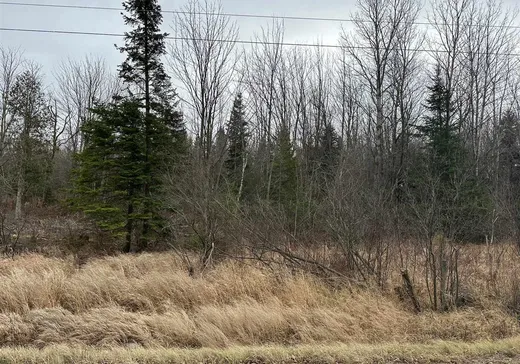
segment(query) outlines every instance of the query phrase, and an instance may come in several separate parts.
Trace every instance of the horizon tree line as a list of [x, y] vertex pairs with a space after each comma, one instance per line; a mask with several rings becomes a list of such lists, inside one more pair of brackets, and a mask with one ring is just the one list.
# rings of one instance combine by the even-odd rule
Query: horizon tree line
[[[418, 25], [422, 7], [417, 0], [359, 0], [353, 17], [353, 29], [341, 31], [338, 50], [327, 50], [318, 44], [311, 48], [284, 45], [284, 23], [274, 21], [260, 31], [248, 49], [238, 47], [238, 28], [218, 3], [190, 1], [176, 17], [172, 29], [182, 38], [169, 42], [163, 29], [161, 9], [156, 0], [140, 1], [126, 0], [124, 20], [130, 29], [125, 35], [124, 45], [117, 48], [127, 56], [114, 76], [103, 59], [89, 56], [81, 60], [66, 59], [54, 72], [55, 85], [46, 87], [40, 66], [24, 58], [22, 51], [0, 48], [0, 173], [3, 201], [14, 198], [17, 219], [23, 219], [23, 202], [38, 198], [50, 204], [66, 200], [123, 242], [123, 251], [143, 251], [161, 240], [182, 240], [201, 249], [207, 258], [230, 241], [267, 248], [267, 240], [314, 242], [315, 237], [344, 248], [351, 265], [378, 265], [355, 254], [358, 247], [372, 242], [380, 257], [388, 240], [413, 238], [431, 241], [439, 234], [450, 240], [482, 242], [486, 239], [513, 239], [520, 244], [520, 196], [517, 186], [520, 165], [519, 116], [520, 109], [517, 13], [503, 8], [499, 1], [457, 0], [431, 0], [428, 10], [430, 34]], [[241, 242], [230, 223], [234, 219], [257, 222], [253, 242]], [[256, 229], [280, 234], [260, 239]], [[183, 87], [181, 96], [174, 87]]]

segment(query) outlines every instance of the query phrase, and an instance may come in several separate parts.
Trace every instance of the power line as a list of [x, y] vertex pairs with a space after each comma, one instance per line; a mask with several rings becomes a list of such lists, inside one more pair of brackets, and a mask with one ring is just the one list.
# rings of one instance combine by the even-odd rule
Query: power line
[[[165, 38], [170, 40], [191, 41], [201, 41], [227, 43], [250, 45], [268, 45], [300, 47], [312, 47], [338, 49], [365, 50], [369, 50], [373, 47], [363, 46], [347, 46], [327, 44], [314, 44], [291, 42], [278, 42], [232, 39], [210, 39], [187, 37], [168, 36]], [[38, 29], [16, 28], [0, 27], [0, 31], [17, 32], [50, 34], [71, 35], [101, 36], [116, 37], [120, 38], [125, 36], [124, 34], [116, 33], [79, 31]], [[416, 52], [437, 53], [447, 53], [447, 50], [438, 50], [422, 48], [409, 48], [402, 51]], [[485, 55], [520, 57], [520, 53], [479, 52], [476, 54]], [[468, 54], [471, 52], [461, 51], [462, 54]]]
[[[173, 40], [207, 41], [226, 43], [230, 43], [252, 45], [256, 44], [288, 46], [305, 47], [339, 48], [345, 48], [339, 45], [325, 44], [292, 43], [286, 42], [281, 43], [275, 42], [268, 42], [241, 40], [215, 39], [192, 38], [186, 37], [181, 37], [167, 36], [166, 39]], [[0, 31], [27, 32], [36, 33], [59, 34], [77, 35], [98, 36], [124, 37], [124, 34], [116, 33], [96, 32], [76, 31], [60, 30], [38, 29], [16, 28], [12, 28], [0, 27]], [[351, 47], [358, 49], [369, 49], [369, 47], [363, 47]]]
[[[221, 13], [193, 12], [197, 15], [206, 15], [249, 18], [271, 19], [294, 20], [322, 21], [337, 22], [353, 22], [353, 19], [343, 18], [327, 18], [313, 17], [291, 16], [281, 16], [271, 15], [253, 14], [231, 13]], [[21, 3], [0, 1], [0, 5], [24, 6], [41, 7], [52, 8], [73, 9], [96, 10], [119, 11], [124, 11], [124, 8], [112, 7], [91, 6], [73, 5], [51, 4], [27, 3]], [[162, 13], [175, 14], [189, 14], [185, 11], [173, 10], [162, 10]]]
[[[318, 17], [290, 16], [253, 14], [235, 13], [225, 13], [217, 12], [213, 13], [203, 12], [194, 12], [190, 14], [200, 15], [209, 15], [223, 17], [248, 18], [269, 19], [304, 21], [339, 22], [357, 22], [357, 20], [350, 18]], [[17, 2], [0, 1], [0, 5], [13, 6], [39, 7], [46, 8], [76, 9], [91, 10], [120, 11], [124, 11], [124, 8], [114, 7], [90, 6], [78, 5], [52, 4], [30, 3], [25, 2], [21, 3]], [[484, 25], [493, 28], [520, 29], [520, 25]], [[178, 10], [162, 10], [162, 13], [173, 14], [179, 14], [183, 15], [191, 13], [190, 12]], [[441, 23], [421, 22], [412, 22], [409, 24], [430, 26], [433, 25], [447, 25]], [[477, 27], [481, 25], [468, 25], [471, 27]]]

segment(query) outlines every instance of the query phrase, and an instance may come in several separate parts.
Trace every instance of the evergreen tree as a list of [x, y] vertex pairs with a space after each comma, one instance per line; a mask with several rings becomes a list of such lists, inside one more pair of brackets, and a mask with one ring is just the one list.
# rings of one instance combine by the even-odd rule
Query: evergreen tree
[[297, 163], [288, 128], [284, 125], [282, 125], [277, 135], [272, 172], [272, 188], [270, 194], [272, 200], [277, 202], [287, 208], [291, 207], [291, 204], [296, 200], [297, 186]]
[[129, 0], [122, 3], [127, 13], [124, 17], [125, 23], [134, 29], [125, 34], [125, 45], [118, 50], [127, 54], [127, 59], [119, 66], [119, 75], [126, 86], [127, 95], [114, 97], [113, 103], [95, 108], [93, 118], [83, 128], [85, 136], [85, 150], [78, 158], [80, 163], [76, 175], [76, 206], [94, 217], [100, 226], [119, 235], [124, 233], [126, 237], [124, 251], [128, 253], [136, 242], [135, 250], [145, 249], [154, 229], [160, 228], [162, 222], [160, 216], [162, 206], [161, 175], [166, 167], [179, 162], [179, 156], [185, 153], [187, 148], [187, 139], [182, 116], [177, 110], [177, 96], [164, 69], [161, 59], [165, 52], [165, 33], [160, 33], [159, 28], [162, 21], [161, 9], [156, 0]]
[[457, 133], [458, 125], [454, 122], [450, 116], [453, 112], [451, 105], [451, 98], [450, 91], [446, 89], [441, 74], [441, 68], [438, 66], [435, 74], [432, 79], [432, 85], [427, 87], [429, 92], [425, 107], [429, 111], [429, 115], [425, 118], [425, 125], [419, 126], [419, 130], [422, 135], [426, 137], [430, 152], [433, 173], [437, 176], [445, 183], [449, 181], [453, 176], [457, 167], [457, 161], [461, 151], [461, 144]]
[[[179, 165], [183, 158], [187, 153], [190, 144], [188, 138], [185, 126], [183, 114], [177, 110], [178, 103], [176, 94], [171, 90], [165, 95], [161, 96], [160, 101], [156, 107], [157, 111], [156, 115], [152, 117], [152, 127], [149, 131], [151, 140], [148, 141], [152, 148], [153, 153], [149, 156], [150, 160], [150, 166], [160, 172], [165, 167]], [[156, 179], [151, 181], [155, 183], [159, 183]]]
[[85, 124], [83, 129], [88, 141], [83, 152], [78, 155], [79, 167], [76, 173], [76, 191], [78, 195], [74, 202], [75, 206], [94, 219], [102, 229], [112, 232], [116, 236], [125, 235], [126, 239], [124, 251], [130, 251], [133, 238], [136, 233], [136, 221], [144, 218], [140, 214], [145, 199], [141, 192], [143, 181], [146, 177], [144, 173], [146, 163], [144, 149], [145, 145], [141, 113], [137, 102], [123, 101], [104, 106], [98, 107], [93, 110], [94, 117]]
[[[423, 191], [427, 208], [436, 207], [438, 210], [435, 216], [437, 220], [437, 228], [445, 235], [453, 235], [453, 226], [461, 206], [460, 200], [455, 204], [453, 199], [456, 194], [456, 187], [455, 182], [456, 172], [460, 172], [461, 165], [457, 157], [459, 153], [459, 143], [456, 126], [451, 121], [449, 115], [454, 111], [450, 109], [450, 95], [445, 86], [441, 73], [441, 69], [437, 66], [435, 74], [431, 79], [432, 84], [427, 87], [428, 93], [425, 106], [429, 114], [424, 117], [424, 124], [418, 127], [420, 135], [426, 139], [427, 153], [426, 171], [418, 175], [418, 185], [423, 187], [425, 191]], [[436, 196], [431, 200], [430, 196]]]
[[458, 124], [452, 116], [454, 112], [452, 105], [451, 96], [442, 79], [440, 67], [437, 67], [436, 72], [432, 79], [432, 85], [428, 87], [429, 93], [425, 106], [429, 113], [425, 118], [424, 124], [418, 128], [422, 136], [426, 138], [429, 157], [429, 173], [419, 177], [428, 190], [427, 195], [435, 196], [435, 201], [429, 201], [438, 209], [437, 216], [439, 227], [444, 235], [466, 241], [479, 241], [486, 228], [487, 213], [490, 209], [490, 199], [486, 187], [469, 172], [470, 167], [467, 163], [467, 154], [458, 133]]
[[325, 179], [329, 179], [333, 177], [337, 166], [338, 166], [341, 150], [340, 137], [334, 128], [332, 124], [328, 123], [324, 128], [320, 140], [319, 151], [318, 156], [319, 154], [320, 171], [322, 175]]
[[243, 174], [246, 163], [247, 143], [248, 133], [243, 104], [242, 95], [240, 92], [234, 100], [233, 107], [227, 127], [228, 149], [228, 155], [225, 164], [228, 174], [228, 178], [235, 188], [240, 188], [243, 182]]
[[[164, 142], [165, 116], [173, 116], [172, 111], [176, 104], [176, 94], [172, 88], [169, 78], [166, 73], [161, 58], [166, 52], [165, 43], [166, 33], [160, 33], [160, 26], [163, 19], [160, 6], [157, 0], [127, 0], [122, 4], [128, 15], [124, 15], [124, 22], [134, 29], [130, 32], [125, 33], [125, 45], [118, 50], [127, 54], [127, 58], [119, 68], [120, 76], [128, 88], [133, 100], [138, 101], [144, 109], [144, 141], [145, 164], [143, 184], [144, 204], [144, 214], [150, 218], [143, 221], [143, 230], [141, 242], [141, 249], [146, 247], [149, 236], [150, 226], [149, 222], [156, 217], [160, 199], [154, 198], [157, 189], [160, 185], [158, 173], [161, 169], [159, 165], [160, 160], [153, 157], [158, 155], [161, 146]], [[178, 134], [173, 136], [179, 143], [185, 144], [185, 135], [180, 124], [174, 125], [170, 123], [170, 131], [177, 130]], [[170, 122], [179, 120], [179, 117], [170, 118]]]
[[[166, 95], [171, 92], [171, 86], [163, 65], [161, 58], [166, 52], [165, 39], [168, 34], [160, 32], [160, 26], [163, 19], [160, 6], [157, 0], [127, 0], [123, 2], [123, 6], [128, 15], [123, 15], [125, 23], [134, 29], [129, 32], [125, 32], [125, 45], [118, 48], [121, 53], [127, 53], [127, 58], [119, 67], [119, 74], [134, 98], [143, 103], [146, 118], [150, 117], [152, 113], [161, 103], [160, 99], [172, 99]], [[150, 125], [145, 124], [145, 129], [150, 129]]]

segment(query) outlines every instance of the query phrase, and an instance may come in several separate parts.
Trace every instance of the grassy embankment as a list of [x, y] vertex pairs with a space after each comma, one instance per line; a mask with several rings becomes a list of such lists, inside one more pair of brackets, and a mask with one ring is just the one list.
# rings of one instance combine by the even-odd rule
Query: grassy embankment
[[[0, 362], [27, 363], [80, 363], [103, 362], [115, 363], [218, 362], [250, 362], [253, 357], [259, 362], [299, 362], [303, 360], [323, 362], [380, 361], [399, 359], [446, 360], [501, 354], [508, 356], [520, 355], [520, 324], [508, 308], [510, 297], [484, 290], [487, 267], [478, 268], [479, 260], [475, 260], [475, 267], [464, 267], [474, 293], [473, 306], [447, 313], [425, 312], [417, 315], [394, 296], [393, 291], [381, 292], [375, 289], [331, 286], [311, 276], [283, 269], [271, 270], [257, 266], [224, 261], [205, 273], [191, 277], [180, 259], [171, 253], [112, 257], [92, 260], [78, 269], [73, 259], [58, 259], [30, 255], [0, 262]], [[512, 292], [515, 288], [512, 260], [510, 265], [504, 264], [498, 275], [503, 292]], [[418, 278], [416, 283], [421, 300], [426, 301], [427, 297]]]

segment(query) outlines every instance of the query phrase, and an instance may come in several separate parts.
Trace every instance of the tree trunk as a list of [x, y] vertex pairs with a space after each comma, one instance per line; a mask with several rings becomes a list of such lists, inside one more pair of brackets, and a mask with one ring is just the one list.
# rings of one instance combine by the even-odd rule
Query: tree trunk
[[245, 173], [247, 166], [247, 164], [248, 160], [247, 155], [243, 158], [242, 165], [241, 176], [238, 194], [237, 197], [237, 202], [240, 202], [243, 192], [244, 181]]
[[413, 286], [412, 282], [410, 278], [409, 273], [407, 270], [402, 270], [401, 274], [406, 292], [411, 300], [414, 307], [416, 313], [420, 313], [422, 310], [418, 299]]
[[133, 223], [133, 219], [132, 214], [134, 213], [134, 209], [133, 202], [130, 202], [128, 206], [127, 214], [126, 237], [126, 241], [123, 250], [124, 253], [128, 253], [131, 251], [132, 241], [132, 237], [134, 228]]
[[379, 90], [376, 96], [376, 133], [375, 138], [376, 146], [376, 158], [375, 162], [376, 166], [376, 174], [378, 181], [378, 183], [382, 183], [384, 174], [383, 171], [383, 165], [384, 143], [384, 129], [383, 131], [384, 124], [384, 120], [383, 105], [382, 94]]
[[23, 215], [22, 210], [23, 197], [24, 183], [24, 177], [22, 172], [20, 172], [18, 177], [17, 188], [16, 202], [15, 209], [15, 217], [16, 221], [21, 219]]
[[[144, 60], [145, 64], [144, 69], [144, 80], [145, 94], [144, 96], [145, 106], [145, 173], [146, 177], [143, 188], [144, 196], [144, 215], [152, 215], [153, 213], [150, 205], [151, 195], [150, 191], [151, 177], [152, 172], [150, 163], [151, 145], [151, 92], [150, 85], [151, 81], [150, 74], [150, 60], [151, 62], [148, 39], [144, 45]], [[143, 250], [147, 248], [149, 237], [149, 231], [150, 229], [148, 217], [143, 220], [142, 236], [139, 240], [139, 250]], [[148, 17], [146, 16], [144, 20], [144, 26], [147, 31], [149, 27], [148, 22]], [[131, 219], [127, 222], [133, 230], [133, 224]], [[133, 203], [131, 203], [132, 212], [133, 214]]]

